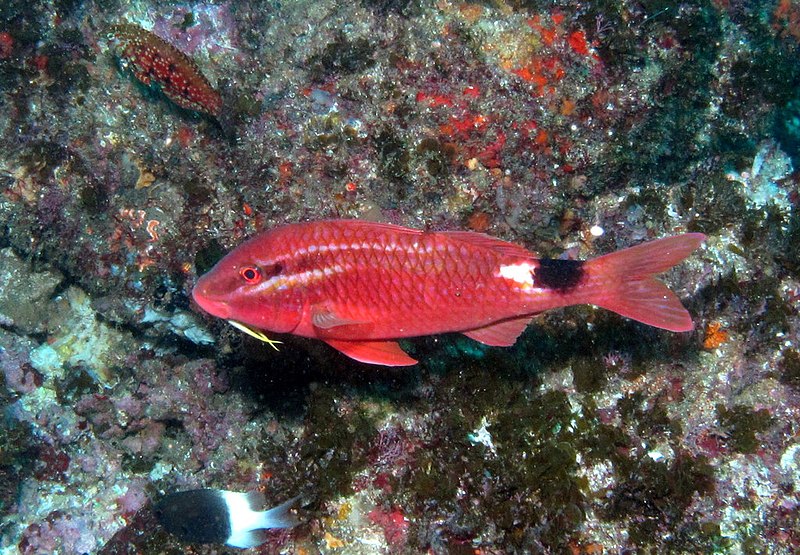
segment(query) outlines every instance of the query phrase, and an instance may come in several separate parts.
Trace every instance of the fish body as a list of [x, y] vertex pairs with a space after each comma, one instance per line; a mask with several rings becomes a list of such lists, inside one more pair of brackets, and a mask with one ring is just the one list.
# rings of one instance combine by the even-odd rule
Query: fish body
[[135, 77], [146, 86], [151, 86], [155, 81], [167, 98], [182, 108], [206, 113], [218, 118], [222, 110], [222, 98], [219, 92], [213, 88], [191, 59], [179, 50], [153, 33], [133, 24], [125, 23], [112, 26], [109, 36], [119, 47], [119, 56], [125, 65], [130, 67]]
[[705, 236], [693, 233], [661, 239], [586, 261], [539, 259], [523, 247], [474, 232], [426, 232], [393, 225], [350, 220], [331, 220], [282, 226], [257, 235], [230, 252], [213, 269], [199, 279], [192, 293], [197, 303], [210, 314], [252, 328], [321, 339], [348, 356], [363, 362], [387, 365], [408, 365], [417, 362], [401, 350], [396, 339], [458, 331], [484, 344], [510, 347], [535, 314], [555, 308], [588, 302], [653, 326], [674, 331], [692, 330], [691, 317], [674, 294], [653, 276], [680, 262], [700, 245]]
[[155, 505], [154, 512], [159, 522], [167, 531], [178, 536], [181, 540], [193, 543], [217, 543], [243, 548], [253, 547], [266, 541], [265, 529], [294, 527], [299, 522], [291, 512], [299, 498], [294, 498], [274, 508], [264, 511], [258, 510], [264, 503], [263, 495], [257, 492], [245, 493], [214, 489], [198, 489], [179, 492], [165, 496]]

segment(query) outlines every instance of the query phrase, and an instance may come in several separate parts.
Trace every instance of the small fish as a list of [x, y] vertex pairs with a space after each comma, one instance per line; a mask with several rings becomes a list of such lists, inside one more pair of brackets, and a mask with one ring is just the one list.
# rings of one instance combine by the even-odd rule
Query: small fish
[[698, 248], [706, 236], [694, 232], [657, 240], [586, 261], [538, 259], [523, 247], [474, 232], [425, 232], [398, 226], [353, 220], [332, 220], [282, 226], [255, 236], [232, 251], [196, 283], [192, 297], [206, 311], [270, 342], [259, 329], [320, 339], [351, 358], [365, 363], [399, 366], [417, 363], [397, 344], [396, 339], [457, 331], [486, 345], [512, 346], [533, 317], [545, 310], [577, 304], [593, 304], [655, 327], [680, 332], [693, 329], [692, 319], [675, 294], [653, 276], [674, 266]]
[[206, 113], [219, 119], [222, 109], [222, 98], [219, 92], [213, 88], [191, 59], [182, 52], [156, 35], [134, 24], [125, 23], [112, 26], [108, 37], [119, 46], [118, 54], [123, 64], [130, 67], [135, 77], [142, 83], [147, 86], [157, 83], [164, 95], [177, 105], [186, 109]]
[[243, 493], [214, 489], [199, 489], [173, 493], [162, 498], [155, 506], [154, 512], [161, 525], [169, 532], [190, 543], [211, 543], [226, 544], [234, 547], [247, 548], [259, 545], [268, 539], [265, 529], [292, 527], [300, 523], [290, 511], [297, 503], [300, 498], [296, 497], [278, 506], [266, 511], [257, 510], [265, 504], [264, 496], [257, 492]]

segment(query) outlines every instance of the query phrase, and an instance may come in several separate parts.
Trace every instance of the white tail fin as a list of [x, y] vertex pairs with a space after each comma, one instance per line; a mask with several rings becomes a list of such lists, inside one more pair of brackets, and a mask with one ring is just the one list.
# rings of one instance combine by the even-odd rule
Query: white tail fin
[[257, 528], [290, 528], [296, 526], [300, 522], [291, 511], [298, 503], [302, 496], [297, 496], [280, 505], [265, 511], [261, 512], [261, 525]]

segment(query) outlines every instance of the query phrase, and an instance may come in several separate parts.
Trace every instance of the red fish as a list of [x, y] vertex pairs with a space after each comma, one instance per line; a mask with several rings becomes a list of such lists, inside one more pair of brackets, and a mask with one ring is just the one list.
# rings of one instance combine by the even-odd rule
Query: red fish
[[194, 286], [193, 297], [203, 309], [270, 343], [257, 329], [321, 339], [346, 355], [361, 362], [394, 366], [417, 363], [398, 346], [397, 339], [456, 331], [491, 346], [511, 346], [535, 315], [553, 308], [590, 303], [655, 327], [681, 332], [693, 329], [692, 319], [677, 297], [653, 275], [666, 271], [692, 253], [706, 238], [700, 233], [690, 233], [656, 240], [586, 261], [538, 259], [523, 247], [474, 232], [425, 232], [398, 226], [353, 220], [332, 220], [282, 226], [255, 236], [229, 253]]
[[222, 109], [222, 99], [220, 93], [212, 87], [191, 59], [182, 52], [156, 35], [134, 24], [125, 23], [113, 26], [109, 35], [120, 47], [119, 55], [121, 60], [132, 69], [134, 76], [145, 85], [150, 86], [154, 80], [160, 87], [165, 96], [182, 108], [206, 113], [218, 118]]

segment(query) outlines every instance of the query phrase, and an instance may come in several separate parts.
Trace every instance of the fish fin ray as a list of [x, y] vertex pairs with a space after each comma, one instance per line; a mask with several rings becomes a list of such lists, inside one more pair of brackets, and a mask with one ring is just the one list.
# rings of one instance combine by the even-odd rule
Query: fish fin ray
[[232, 534], [225, 543], [228, 545], [239, 548], [251, 548], [262, 544], [267, 541], [269, 534], [266, 530], [260, 529], [254, 530], [244, 530]]
[[494, 346], [505, 347], [513, 345], [521, 334], [532, 320], [533, 316], [525, 316], [523, 317], [510, 319], [479, 328], [463, 332], [464, 335], [474, 340], [487, 345]]
[[266, 503], [266, 498], [260, 491], [254, 490], [255, 491], [250, 491], [245, 494], [245, 498], [251, 510], [256, 511], [262, 510]]
[[378, 364], [388, 366], [406, 366], [416, 364], [417, 360], [413, 359], [402, 350], [397, 342], [391, 341], [355, 341], [332, 339], [322, 339], [335, 349], [355, 360], [366, 363], [373, 364]]
[[705, 241], [705, 235], [698, 233], [687, 233], [651, 241], [592, 259], [589, 263], [597, 266], [602, 265], [607, 273], [626, 279], [630, 279], [634, 277], [646, 277], [662, 273], [676, 265], [687, 257]]
[[680, 262], [700, 246], [705, 239], [704, 234], [690, 233], [649, 242], [596, 258], [587, 263], [592, 270], [598, 273], [598, 286], [588, 293], [587, 302], [615, 312], [621, 315], [655, 327], [677, 332], [691, 331], [694, 326], [690, 315], [676, 295], [663, 283], [654, 277]]
[[525, 248], [520, 245], [510, 243], [481, 233], [466, 231], [447, 231], [440, 234], [452, 240], [467, 243], [471, 246], [486, 248], [504, 255], [530, 259], [534, 258], [533, 254]]
[[352, 325], [364, 324], [368, 322], [359, 321], [343, 318], [338, 315], [331, 309], [323, 305], [314, 305], [311, 310], [311, 316], [312, 322], [315, 327], [323, 330], [327, 330], [336, 327]]
[[[394, 224], [358, 219], [349, 219], [345, 220], [322, 220], [318, 222], [321, 226], [332, 223], [342, 228], [348, 228], [352, 230], [356, 230], [361, 228], [365, 228], [367, 233], [373, 233], [376, 231], [380, 231], [395, 235], [397, 234], [416, 235], [423, 235], [426, 231], [411, 228]], [[303, 224], [291, 224], [303, 226]]]
[[261, 517], [260, 527], [265, 528], [291, 528], [301, 523], [296, 516], [291, 510], [297, 506], [302, 497], [298, 495], [273, 508], [262, 512]]

